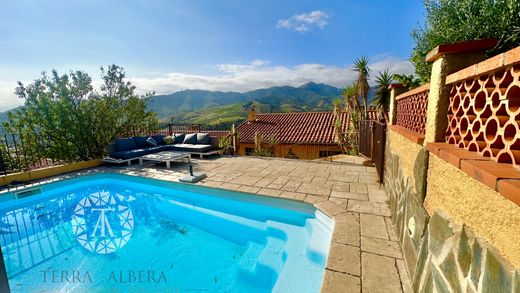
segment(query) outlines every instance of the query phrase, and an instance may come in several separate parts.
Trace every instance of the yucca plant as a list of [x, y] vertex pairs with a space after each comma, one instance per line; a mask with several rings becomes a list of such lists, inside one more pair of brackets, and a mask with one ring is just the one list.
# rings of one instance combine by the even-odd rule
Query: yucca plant
[[368, 115], [368, 95], [370, 88], [368, 81], [370, 76], [370, 68], [368, 67], [369, 59], [364, 56], [357, 59], [354, 63], [354, 71], [358, 73], [355, 83], [356, 87], [358, 91], [358, 96], [362, 98], [363, 102], [364, 111], [364, 119], [367, 119]]
[[377, 88], [375, 95], [374, 103], [379, 110], [383, 112], [385, 119], [387, 118], [387, 114], [389, 110], [390, 98], [390, 91], [389, 86], [393, 80], [393, 75], [389, 73], [388, 69], [386, 69], [382, 72], [379, 72], [376, 78]]

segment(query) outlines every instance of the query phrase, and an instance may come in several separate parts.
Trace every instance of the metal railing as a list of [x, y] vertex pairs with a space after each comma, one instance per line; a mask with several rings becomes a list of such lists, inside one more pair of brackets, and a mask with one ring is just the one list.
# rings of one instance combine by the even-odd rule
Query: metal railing
[[0, 174], [6, 175], [6, 174], [25, 171], [47, 167], [60, 164], [63, 162], [63, 154], [57, 153], [50, 149], [46, 139], [42, 137], [30, 136], [21, 134], [5, 133], [0, 133]]

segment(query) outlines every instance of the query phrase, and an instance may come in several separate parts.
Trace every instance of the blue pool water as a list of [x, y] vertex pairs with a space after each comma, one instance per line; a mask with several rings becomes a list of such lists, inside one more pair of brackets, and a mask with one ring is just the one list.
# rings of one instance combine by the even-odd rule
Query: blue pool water
[[18, 194], [10, 193], [0, 196], [0, 242], [12, 292], [70, 292], [90, 292], [94, 289], [125, 291], [147, 289], [174, 292], [320, 292], [333, 226], [332, 220], [311, 206], [303, 203], [221, 190], [116, 174], [99, 174], [85, 176], [44, 185], [35, 193]]

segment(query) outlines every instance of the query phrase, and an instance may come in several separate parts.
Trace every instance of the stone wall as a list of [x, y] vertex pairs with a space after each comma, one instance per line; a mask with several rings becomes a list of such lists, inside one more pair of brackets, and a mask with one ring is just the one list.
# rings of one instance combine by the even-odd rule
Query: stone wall
[[[423, 203], [425, 192], [425, 180], [428, 154], [426, 150], [421, 146], [403, 137], [392, 130], [388, 130], [385, 159], [385, 190], [389, 196], [392, 219], [394, 225], [399, 239], [402, 246], [403, 254], [410, 276], [412, 276], [416, 265], [422, 239], [429, 216], [423, 207]], [[409, 233], [409, 225], [413, 225], [413, 233]], [[409, 223], [411, 218], [413, 218], [414, 223]]]
[[[500, 207], [505, 203], [513, 205], [508, 208], [518, 207], [504, 199], [493, 190], [485, 190], [485, 186], [469, 177], [461, 178], [454, 173], [446, 173], [446, 168], [461, 171], [433, 155], [429, 155], [425, 148], [389, 130], [386, 148], [385, 190], [389, 196], [392, 219], [402, 248], [404, 260], [415, 292], [520, 292], [520, 271], [516, 269], [511, 260], [516, 260], [514, 255], [515, 249], [511, 247], [505, 257], [503, 251], [498, 250], [496, 243], [492, 244], [482, 234], [482, 227], [486, 226], [497, 234], [509, 235], [509, 242], [513, 245], [520, 245], [520, 233], [512, 232], [520, 228], [510, 221], [516, 222], [515, 216], [507, 212], [503, 213], [504, 218], [496, 217], [497, 221], [489, 221], [490, 217], [497, 214], [496, 210], [490, 208], [485, 211], [485, 206]], [[464, 221], [464, 215], [477, 214], [488, 221], [475, 225], [476, 231]], [[486, 197], [483, 208], [476, 211], [472, 206], [464, 203], [468, 199], [478, 206], [483, 202], [475, 201], [478, 196]], [[483, 191], [496, 193], [494, 198]], [[458, 216], [452, 215], [446, 211], [460, 214]], [[444, 195], [453, 199], [451, 203]], [[516, 216], [520, 218], [520, 207]], [[460, 186], [467, 186], [462, 190]]]
[[431, 217], [427, 226], [426, 232], [423, 237], [415, 271], [412, 278], [413, 290], [419, 292], [520, 292], [520, 273], [506, 260], [490, 246], [485, 242], [478, 239], [466, 225], [459, 226], [455, 224], [441, 211], [435, 211]]

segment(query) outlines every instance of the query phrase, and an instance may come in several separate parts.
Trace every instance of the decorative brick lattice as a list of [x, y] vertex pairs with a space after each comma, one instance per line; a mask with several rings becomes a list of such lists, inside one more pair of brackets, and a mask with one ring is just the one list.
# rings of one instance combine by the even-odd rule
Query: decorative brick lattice
[[411, 94], [410, 96], [406, 96], [401, 98], [397, 100], [396, 111], [396, 125], [402, 126], [409, 130], [422, 134], [426, 133], [425, 132], [426, 117], [428, 100], [429, 88], [426, 89], [426, 90]]
[[450, 94], [450, 105], [448, 111], [448, 127], [446, 133], [446, 142], [467, 150], [477, 152], [483, 156], [490, 157], [501, 163], [510, 163], [519, 166], [520, 164], [520, 64], [518, 64], [487, 75], [473, 78], [453, 83]]

